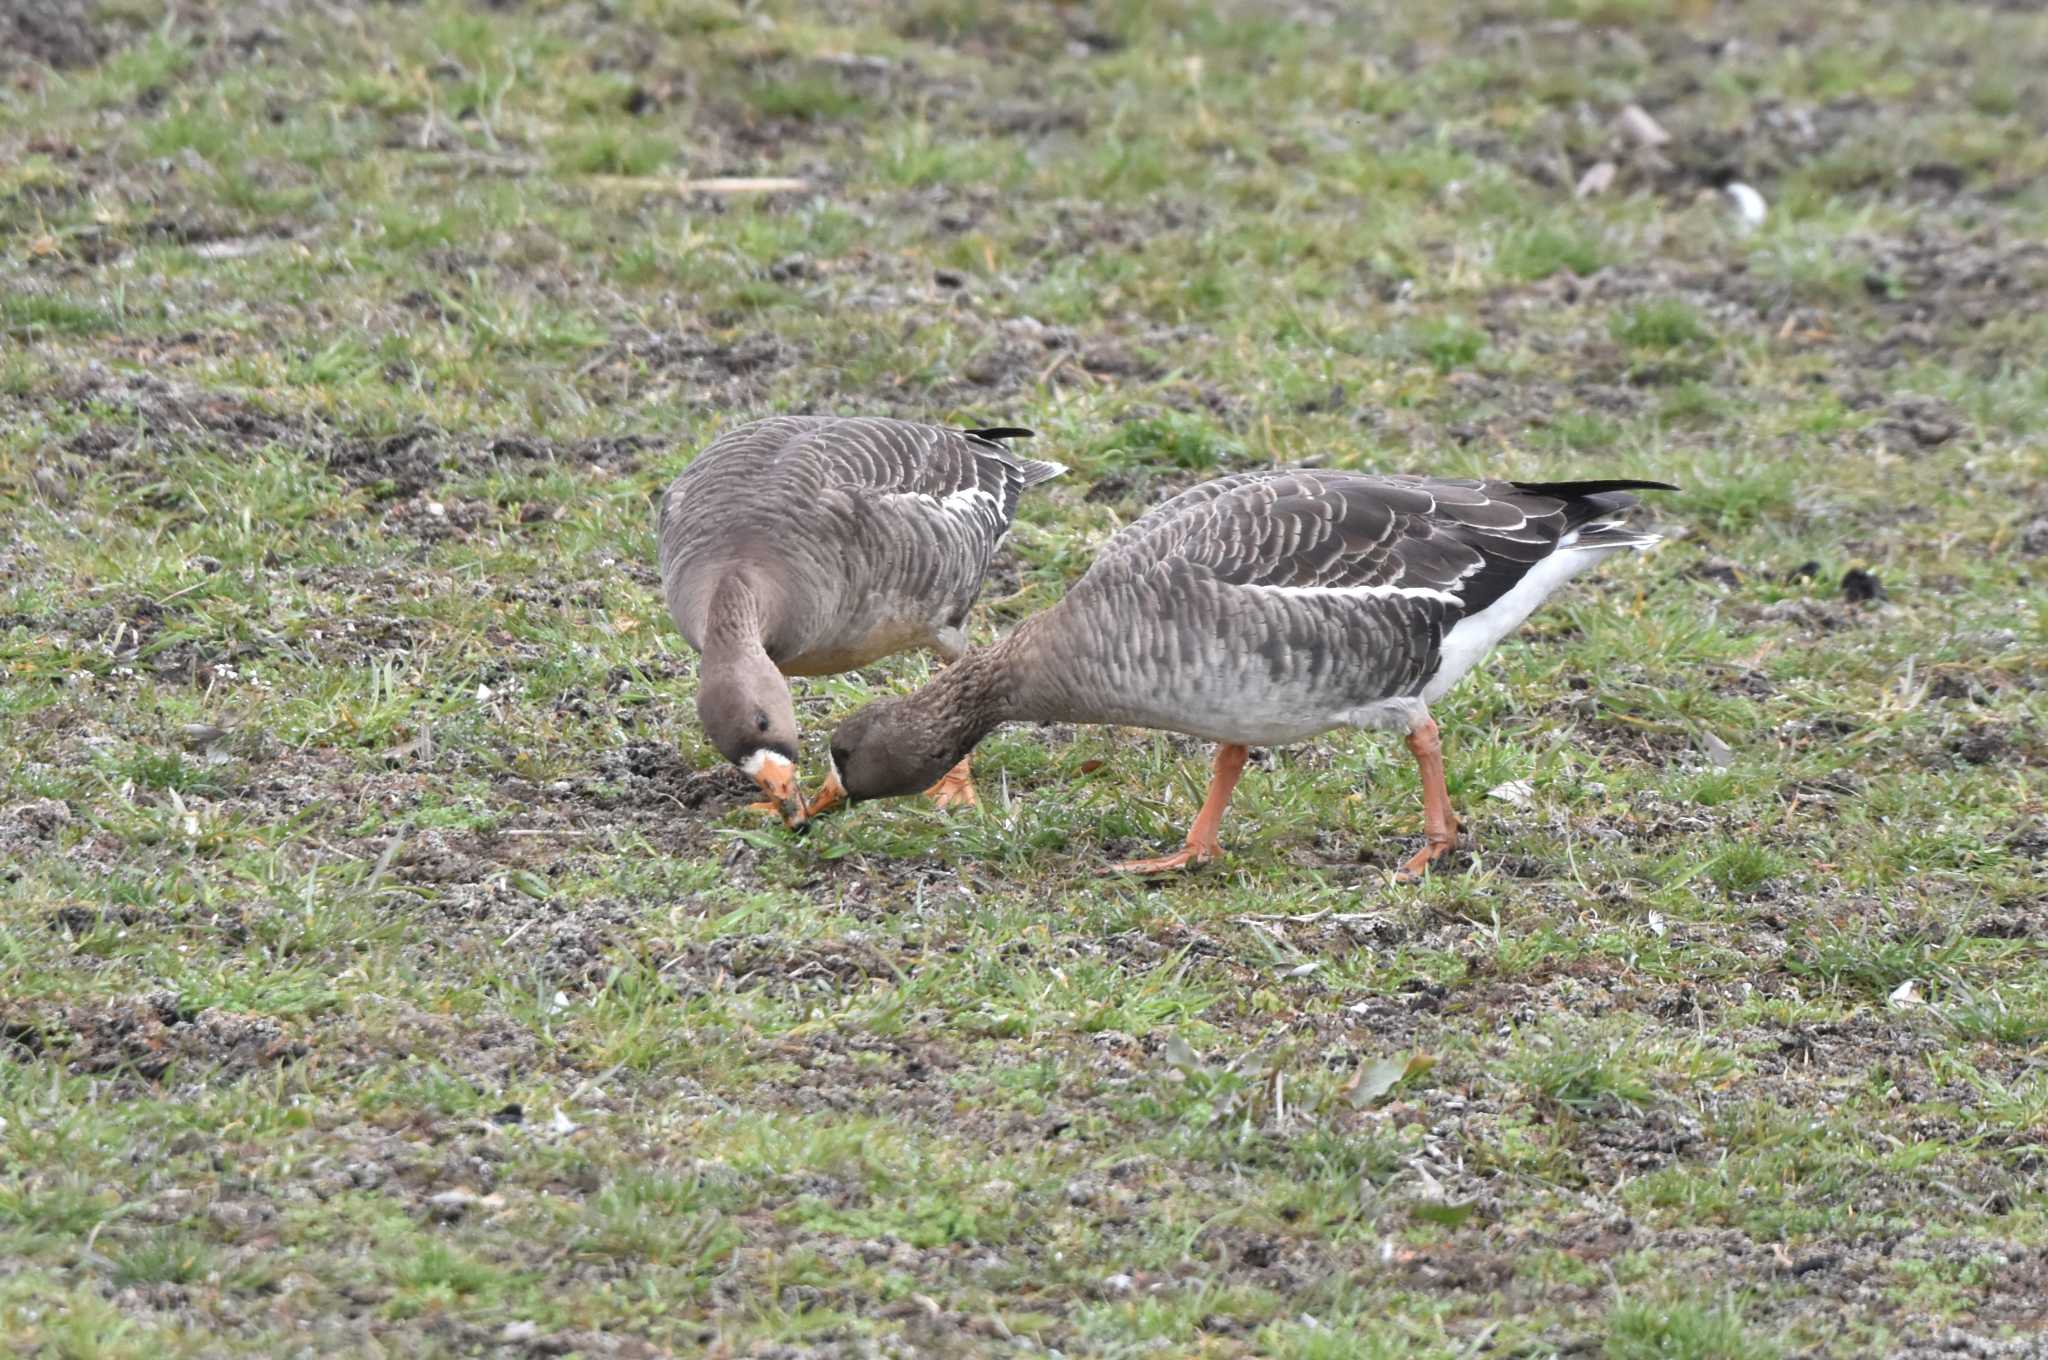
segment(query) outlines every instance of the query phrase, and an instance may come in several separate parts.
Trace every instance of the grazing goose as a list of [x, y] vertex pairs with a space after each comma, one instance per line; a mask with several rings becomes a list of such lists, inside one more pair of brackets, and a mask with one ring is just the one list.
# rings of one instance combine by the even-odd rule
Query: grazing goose
[[[1022, 429], [961, 430], [882, 418], [782, 416], [746, 424], [717, 438], [667, 488], [658, 510], [659, 562], [667, 608], [684, 637], [701, 655], [697, 711], [707, 735], [719, 752], [756, 780], [788, 824], [801, 825], [807, 813], [796, 781], [797, 727], [786, 676], [838, 673], [912, 647], [930, 647], [948, 662], [966, 652], [966, 621], [992, 556], [1010, 528], [1022, 490], [1064, 472], [1060, 464], [1013, 457], [999, 441], [1032, 434]], [[930, 791], [942, 805], [975, 800], [965, 751]]]
[[1422, 777], [1426, 844], [1402, 866], [1414, 877], [1453, 845], [1458, 826], [1446, 789], [1437, 728], [1428, 708], [1567, 579], [1622, 549], [1647, 547], [1658, 539], [1623, 524], [1633, 489], [1676, 489], [1648, 481], [1521, 483], [1309, 470], [1248, 473], [1197, 485], [1124, 528], [1059, 604], [1027, 620], [997, 644], [965, 657], [912, 695], [875, 702], [843, 721], [832, 739], [833, 776], [820, 802], [900, 795], [923, 786], [1006, 720], [1129, 724], [1181, 732], [1218, 742], [1209, 793], [1180, 851], [1115, 867], [1132, 872], [1163, 872], [1207, 860], [1222, 852], [1216, 832], [1251, 747], [1299, 741], [1338, 726], [1405, 729]]

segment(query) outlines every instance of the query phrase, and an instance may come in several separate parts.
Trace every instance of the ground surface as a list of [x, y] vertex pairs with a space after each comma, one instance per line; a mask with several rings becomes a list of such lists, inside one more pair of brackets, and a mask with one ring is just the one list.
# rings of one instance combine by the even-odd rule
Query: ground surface
[[[2048, 1316], [2048, 907], [2042, 876], [2048, 605], [2047, 21], [2022, 5], [1516, 0], [1481, 5], [905, 3], [106, 4], [14, 3], [0, 27], [0, 1072], [0, 1351], [31, 1355], [1512, 1356], [2041, 1355]], [[981, 811], [864, 807], [798, 840], [756, 823], [691, 722], [692, 662], [657, 605], [648, 498], [717, 429], [769, 410], [868, 411], [1030, 426], [1073, 473], [1030, 504], [976, 624], [982, 637], [1054, 599], [1116, 525], [1204, 474], [1299, 460], [1386, 469], [1668, 477], [1669, 548], [1575, 587], [1438, 710], [1470, 844], [1421, 887], [1389, 881], [1421, 830], [1415, 772], [1397, 742], [1359, 736], [1257, 758], [1225, 826], [1228, 863], [1163, 886], [1097, 879], [1100, 863], [1172, 847], [1198, 799], [1207, 753], [1178, 739], [1112, 730], [1008, 730], [980, 753]], [[910, 659], [801, 689], [808, 730], [926, 672]], [[807, 188], [730, 197], [678, 188], [687, 178], [774, 174]], [[1770, 216], [1748, 235], [1712, 187], [1732, 174], [1762, 190]], [[1671, 135], [1653, 151], [1616, 121], [1635, 102]]]

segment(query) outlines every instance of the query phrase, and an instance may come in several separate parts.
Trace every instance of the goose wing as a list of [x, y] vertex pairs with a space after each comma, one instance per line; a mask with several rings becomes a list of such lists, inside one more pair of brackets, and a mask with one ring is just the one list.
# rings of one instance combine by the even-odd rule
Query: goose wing
[[1626, 488], [1662, 486], [1639, 482], [1535, 484], [1307, 470], [1242, 474], [1193, 487], [1125, 529], [1105, 550], [1102, 565], [1112, 571], [1159, 571], [1222, 586], [1316, 597], [1397, 600], [1440, 606], [1423, 612], [1438, 627], [1486, 609], [1579, 530], [1591, 530], [1631, 504]]
[[891, 498], [897, 511], [944, 523], [948, 538], [956, 534], [984, 543], [991, 553], [1009, 531], [1023, 490], [1064, 473], [1065, 467], [1055, 462], [1022, 458], [1007, 451], [1001, 440], [1030, 436], [1032, 431], [1013, 428], [969, 430], [877, 418], [850, 418], [834, 421], [815, 441], [828, 487]]
[[983, 563], [1007, 532], [1023, 490], [1066, 471], [1061, 464], [1017, 457], [1000, 442], [1031, 433], [1017, 428], [970, 431], [882, 418], [781, 416], [751, 422], [719, 436], [671, 484], [660, 499], [656, 520], [664, 571], [702, 553], [717, 559], [734, 545], [806, 526], [843, 535], [850, 544], [869, 536], [859, 527], [870, 521], [885, 538], [905, 530], [980, 549]]

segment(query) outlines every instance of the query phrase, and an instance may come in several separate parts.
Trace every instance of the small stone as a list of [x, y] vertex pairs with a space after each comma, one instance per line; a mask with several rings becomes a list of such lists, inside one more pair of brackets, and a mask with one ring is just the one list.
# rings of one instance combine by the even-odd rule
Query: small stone
[[461, 1218], [480, 1198], [474, 1191], [459, 1188], [431, 1195], [426, 1201], [433, 1216], [444, 1221], [451, 1221]]
[[530, 1342], [539, 1338], [540, 1332], [538, 1325], [530, 1321], [517, 1321], [506, 1324], [499, 1334], [500, 1343], [517, 1344]]
[[232, 1238], [238, 1238], [249, 1231], [266, 1217], [262, 1209], [240, 1201], [217, 1201], [207, 1207], [207, 1216], [222, 1233]]
[[1617, 119], [1618, 126], [1641, 146], [1648, 148], [1660, 147], [1672, 142], [1672, 136], [1655, 118], [1637, 104], [1631, 103], [1623, 108]]
[[1579, 179], [1575, 187], [1575, 197], [1582, 199], [1597, 196], [1612, 186], [1618, 169], [1612, 161], [1600, 161], [1589, 167]]
[[465, 1187], [458, 1187], [452, 1190], [431, 1196], [427, 1201], [430, 1209], [436, 1216], [449, 1220], [460, 1217], [472, 1208], [495, 1209], [502, 1208], [505, 1202], [502, 1196], [494, 1193], [480, 1194]]
[[1137, 1283], [1131, 1275], [1124, 1273], [1116, 1273], [1108, 1276], [1102, 1281], [1103, 1292], [1110, 1296], [1122, 1296], [1133, 1292]]
[[188, 749], [203, 750], [213, 747], [223, 740], [228, 734], [226, 729], [212, 723], [190, 723], [182, 725], [180, 730], [181, 740]]
[[1738, 219], [1746, 230], [1753, 230], [1763, 224], [1767, 215], [1767, 204], [1760, 192], [1746, 183], [1731, 182], [1723, 187], [1723, 191], [1730, 200]]
[[2030, 556], [2048, 556], [2048, 514], [2032, 520], [2022, 531], [2019, 540], [2020, 551]]

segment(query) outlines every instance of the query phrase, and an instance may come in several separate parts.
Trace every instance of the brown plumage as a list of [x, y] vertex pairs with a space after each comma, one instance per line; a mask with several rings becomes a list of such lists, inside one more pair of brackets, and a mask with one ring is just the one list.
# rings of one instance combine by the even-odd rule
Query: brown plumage
[[[658, 511], [659, 562], [665, 600], [679, 631], [700, 654], [698, 711], [707, 735], [723, 755], [755, 777], [787, 820], [800, 824], [805, 811], [795, 783], [798, 731], [785, 676], [837, 673], [912, 647], [929, 647], [949, 661], [965, 652], [965, 624], [992, 556], [1009, 529], [1022, 491], [1065, 470], [1058, 464], [1012, 456], [998, 441], [1031, 433], [1012, 429], [969, 431], [881, 418], [782, 416], [742, 425], [715, 440], [667, 488]], [[972, 800], [964, 769], [942, 794], [947, 800]]]

